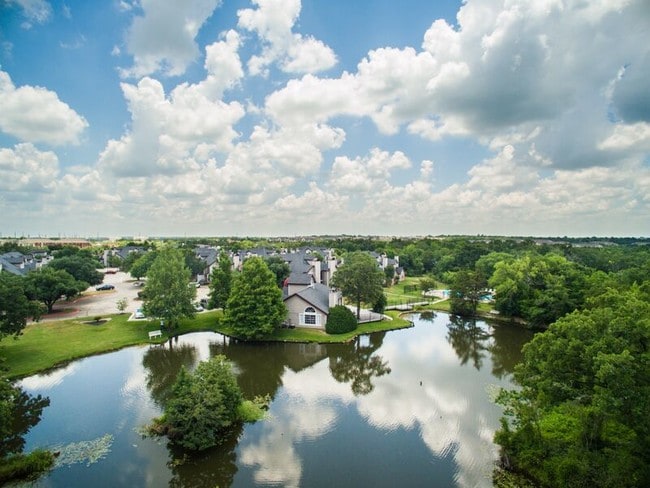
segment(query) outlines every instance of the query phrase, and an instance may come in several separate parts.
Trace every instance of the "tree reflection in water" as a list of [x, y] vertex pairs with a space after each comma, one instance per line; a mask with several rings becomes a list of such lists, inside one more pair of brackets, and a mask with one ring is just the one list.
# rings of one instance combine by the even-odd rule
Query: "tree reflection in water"
[[[328, 347], [329, 359], [329, 368], [334, 378], [339, 382], [350, 383], [352, 391], [355, 395], [366, 395], [374, 389], [372, 379], [392, 372], [387, 362], [380, 356], [373, 353], [383, 345], [385, 332], [373, 334], [369, 336], [357, 336], [352, 343], [343, 345], [333, 345]], [[362, 341], [369, 338], [368, 345], [363, 345]]]
[[448, 328], [447, 339], [461, 361], [461, 365], [467, 364], [470, 360], [475, 369], [480, 370], [489, 347], [488, 342], [490, 335], [478, 325], [475, 319], [466, 319], [450, 314]]
[[143, 366], [148, 370], [147, 379], [147, 387], [150, 391], [153, 399], [160, 407], [164, 407], [172, 386], [182, 366], [188, 369], [192, 369], [196, 365], [198, 355], [195, 346], [187, 344], [173, 345], [177, 339], [171, 339], [166, 343], [156, 347], [150, 347], [143, 357]]
[[232, 485], [234, 477], [238, 470], [237, 464], [236, 448], [244, 426], [240, 424], [232, 427], [231, 431], [227, 437], [220, 446], [198, 453], [189, 454], [182, 450], [168, 445], [170, 460], [168, 465], [172, 473], [172, 478], [168, 485], [173, 488], [204, 488], [227, 487]]
[[521, 350], [523, 346], [533, 338], [534, 332], [519, 328], [518, 333], [514, 334], [510, 326], [498, 326], [493, 328], [492, 333], [492, 342], [488, 348], [492, 356], [492, 374], [500, 379], [507, 375], [512, 374], [516, 365], [521, 361]]

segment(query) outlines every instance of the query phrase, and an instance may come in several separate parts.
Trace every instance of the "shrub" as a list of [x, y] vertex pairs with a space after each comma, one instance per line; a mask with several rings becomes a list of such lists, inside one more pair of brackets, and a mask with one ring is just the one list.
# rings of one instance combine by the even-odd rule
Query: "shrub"
[[340, 334], [350, 332], [356, 329], [358, 324], [354, 313], [346, 307], [341, 305], [338, 305], [330, 309], [330, 311], [326, 325], [326, 332], [329, 334]]

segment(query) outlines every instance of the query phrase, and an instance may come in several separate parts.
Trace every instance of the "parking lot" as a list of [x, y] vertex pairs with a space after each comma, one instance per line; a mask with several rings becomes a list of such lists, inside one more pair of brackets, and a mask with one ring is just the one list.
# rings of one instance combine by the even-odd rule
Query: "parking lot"
[[[65, 318], [76, 317], [91, 317], [119, 313], [117, 306], [118, 301], [125, 297], [127, 301], [126, 313], [133, 314], [138, 308], [142, 307], [142, 302], [136, 295], [145, 287], [137, 286], [136, 281], [128, 273], [118, 272], [114, 274], [105, 274], [103, 283], [112, 285], [116, 288], [111, 290], [97, 291], [95, 286], [88, 288], [80, 297], [71, 303], [61, 302], [56, 303], [55, 309], [66, 309]], [[197, 301], [208, 296], [209, 290], [207, 285], [197, 288]], [[43, 317], [43, 321], [56, 318], [56, 313], [50, 317]]]

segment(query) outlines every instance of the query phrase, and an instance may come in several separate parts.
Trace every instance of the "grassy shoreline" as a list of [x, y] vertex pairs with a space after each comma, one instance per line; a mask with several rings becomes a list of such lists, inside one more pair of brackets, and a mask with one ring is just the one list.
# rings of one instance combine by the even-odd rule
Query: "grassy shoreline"
[[[108, 321], [97, 325], [86, 317], [41, 322], [29, 324], [18, 339], [6, 338], [0, 342], [0, 357], [6, 358], [7, 376], [12, 379], [16, 379], [38, 373], [42, 373], [75, 360], [136, 345], [165, 342], [171, 336], [165, 332], [160, 340], [150, 341], [147, 332], [160, 329], [159, 321], [128, 321], [129, 314], [115, 314], [102, 316]], [[390, 320], [359, 325], [358, 329], [350, 333], [337, 335], [328, 335], [324, 331], [304, 329], [279, 329], [264, 341], [296, 342], [339, 343], [350, 341], [356, 336], [373, 332], [399, 329], [412, 326], [411, 322], [400, 317], [399, 312], [389, 312]], [[170, 334], [173, 336], [202, 331], [214, 331], [234, 338], [236, 336], [221, 324], [222, 311], [211, 311], [195, 315], [194, 319], [184, 320], [179, 327]]]

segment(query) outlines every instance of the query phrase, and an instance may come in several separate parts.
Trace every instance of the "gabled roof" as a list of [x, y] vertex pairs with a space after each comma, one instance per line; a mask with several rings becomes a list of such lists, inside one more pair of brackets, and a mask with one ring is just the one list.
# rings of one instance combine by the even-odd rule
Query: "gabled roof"
[[313, 284], [285, 298], [285, 301], [297, 296], [327, 314], [329, 311], [329, 289], [327, 286], [320, 284]]
[[20, 276], [24, 276], [26, 274], [27, 270], [19, 268], [4, 258], [4, 257], [0, 256], [0, 270], [5, 271], [12, 274]]
[[15, 265], [19, 265], [26, 261], [26, 256], [21, 253], [17, 251], [11, 251], [0, 255], [5, 261]]

